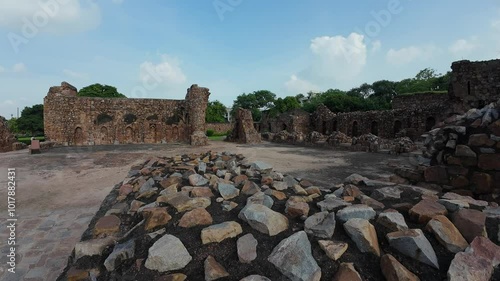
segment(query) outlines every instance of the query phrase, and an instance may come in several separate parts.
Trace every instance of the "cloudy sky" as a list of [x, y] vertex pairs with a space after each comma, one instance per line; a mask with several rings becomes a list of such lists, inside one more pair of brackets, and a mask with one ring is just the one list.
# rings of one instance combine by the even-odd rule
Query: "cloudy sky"
[[421, 69], [431, 67], [441, 72], [449, 71], [452, 61], [461, 59], [482, 60], [500, 58], [500, 3], [496, 0], [473, 1], [453, 0], [432, 1], [392, 0], [371, 1], [367, 0], [318, 0], [312, 1], [286, 0], [143, 0], [0, 0], [0, 114], [8, 118], [26, 106], [42, 103], [49, 87], [67, 81], [79, 88], [95, 83], [112, 85], [128, 97], [183, 99], [187, 89], [192, 83], [211, 88], [211, 100], [219, 100], [229, 106], [238, 94], [267, 88], [280, 96], [337, 88], [346, 90], [365, 82], [371, 82], [382, 79], [397, 80], [414, 76]]

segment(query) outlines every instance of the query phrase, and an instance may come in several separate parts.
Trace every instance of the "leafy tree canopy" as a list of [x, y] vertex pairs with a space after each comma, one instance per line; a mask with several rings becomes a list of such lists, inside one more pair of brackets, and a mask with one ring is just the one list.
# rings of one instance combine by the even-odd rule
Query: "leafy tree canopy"
[[251, 110], [253, 119], [255, 121], [260, 121], [262, 114], [262, 110], [266, 110], [272, 108], [276, 99], [276, 95], [270, 91], [266, 90], [259, 90], [252, 93], [244, 94], [240, 95], [234, 100], [233, 107], [233, 114], [239, 108], [247, 109]]
[[118, 92], [116, 87], [111, 86], [107, 85], [102, 85], [98, 83], [97, 83], [82, 88], [78, 93], [78, 96], [85, 97], [91, 97], [112, 98], [126, 98], [126, 96]]
[[31, 107], [26, 107], [22, 110], [21, 115], [17, 121], [17, 126], [21, 132], [29, 133], [33, 136], [38, 135], [43, 135], [44, 131], [43, 110], [43, 104], [38, 104]]
[[226, 107], [220, 101], [216, 100], [216, 101], [209, 102], [207, 107], [206, 114], [206, 122], [211, 123], [222, 123], [227, 121], [225, 115], [226, 117]]

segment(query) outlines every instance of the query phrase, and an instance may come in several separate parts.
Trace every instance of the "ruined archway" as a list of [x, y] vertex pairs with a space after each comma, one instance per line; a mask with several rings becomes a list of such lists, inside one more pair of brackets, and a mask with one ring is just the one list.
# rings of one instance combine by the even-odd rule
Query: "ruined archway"
[[133, 129], [131, 127], [127, 127], [125, 131], [125, 142], [128, 143], [132, 143], [134, 142], [134, 138], [133, 135], [134, 137]]
[[371, 124], [371, 134], [378, 136], [378, 123], [375, 121], [374, 120]]
[[400, 120], [396, 120], [394, 123], [394, 137], [396, 137], [396, 136], [402, 129], [402, 122]]
[[358, 135], [358, 122], [356, 121], [355, 120], [352, 124], [352, 131], [351, 129], [352, 135], [353, 137], [357, 137]]
[[73, 141], [74, 145], [80, 146], [84, 145], [84, 136], [83, 131], [81, 127], [76, 127], [78, 128], [75, 128]]
[[99, 144], [109, 144], [109, 136], [107, 127], [103, 126], [103, 128], [102, 126], [99, 132], [99, 134], [98, 141], [99, 139]]
[[156, 124], [149, 124], [149, 126], [148, 126], [144, 142], [147, 143], [156, 143], [157, 141], [157, 128]]
[[433, 126], [434, 127], [436, 123], [436, 121], [434, 117], [428, 117], [426, 120], [426, 129], [424, 130], [428, 131], [432, 130]]
[[328, 122], [324, 121], [322, 123], [322, 134], [325, 135], [327, 134], [327, 123]]
[[286, 123], [283, 123], [282, 126], [282, 131], [287, 131], [287, 127]]
[[332, 128], [332, 132], [338, 131], [337, 130], [337, 120], [334, 120], [333, 123]]

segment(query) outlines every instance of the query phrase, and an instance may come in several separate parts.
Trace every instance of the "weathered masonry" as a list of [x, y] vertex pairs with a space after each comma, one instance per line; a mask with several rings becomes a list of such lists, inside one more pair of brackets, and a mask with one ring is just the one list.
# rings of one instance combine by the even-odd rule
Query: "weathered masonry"
[[193, 145], [204, 145], [208, 142], [205, 133], [205, 114], [208, 102], [209, 89], [193, 85], [188, 89], [185, 100], [110, 98], [98, 98], [78, 97], [76, 88], [64, 81], [60, 86], [51, 87], [47, 95], [44, 99], [44, 126], [46, 138], [64, 145], [95, 145], [137, 143], [146, 143], [153, 144], [157, 143], [188, 142]]

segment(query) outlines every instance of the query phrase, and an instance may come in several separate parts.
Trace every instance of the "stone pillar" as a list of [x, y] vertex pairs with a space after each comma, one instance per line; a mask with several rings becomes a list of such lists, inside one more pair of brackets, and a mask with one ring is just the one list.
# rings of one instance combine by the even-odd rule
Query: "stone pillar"
[[205, 133], [205, 118], [208, 100], [210, 93], [208, 88], [198, 87], [198, 85], [194, 84], [187, 91], [186, 99], [188, 103], [189, 113], [190, 133], [191, 131], [190, 140], [190, 144], [198, 146], [208, 144], [208, 139]]

